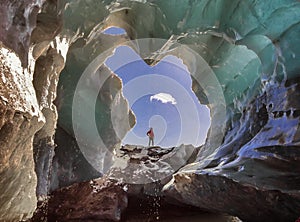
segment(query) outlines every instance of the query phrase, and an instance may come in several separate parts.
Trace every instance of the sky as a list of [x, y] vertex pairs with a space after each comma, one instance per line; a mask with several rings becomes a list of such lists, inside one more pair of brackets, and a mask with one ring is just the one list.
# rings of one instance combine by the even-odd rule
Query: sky
[[200, 103], [192, 90], [192, 82], [190, 74], [185, 66], [180, 59], [174, 56], [166, 56], [158, 63], [152, 67], [146, 64], [134, 50], [127, 46], [119, 46], [115, 51], [114, 55], [108, 58], [105, 63], [111, 70], [121, 78], [123, 86], [123, 95], [128, 100], [130, 108], [134, 113], [136, 117], [136, 123], [132, 130], [128, 132], [124, 139], [122, 140], [122, 144], [148, 145], [148, 138], [146, 132], [152, 127], [155, 135], [154, 144], [163, 147], [169, 147], [178, 146], [182, 144], [191, 144], [195, 146], [199, 146], [205, 142], [206, 136], [210, 123], [209, 109]]
[[106, 29], [102, 32], [105, 34], [114, 35], [119, 35], [126, 34], [126, 31], [124, 29], [117, 27], [110, 27]]

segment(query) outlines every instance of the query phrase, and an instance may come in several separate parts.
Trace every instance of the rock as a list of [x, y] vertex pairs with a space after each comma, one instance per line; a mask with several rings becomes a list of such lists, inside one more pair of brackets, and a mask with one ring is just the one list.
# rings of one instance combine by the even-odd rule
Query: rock
[[129, 195], [138, 196], [139, 198], [146, 199], [150, 196], [161, 196], [161, 189], [170, 179], [172, 174], [177, 171], [181, 167], [186, 165], [195, 149], [192, 145], [182, 145], [178, 147], [164, 148], [158, 146], [148, 147], [133, 145], [126, 145], [116, 150], [115, 160], [113, 165], [107, 174], [109, 178], [120, 181], [127, 185], [128, 193]]
[[31, 81], [32, 74], [23, 69], [20, 61], [14, 52], [6, 48], [0, 43], [0, 111], [0, 142], [1, 146], [0, 155], [0, 172], [1, 176], [0, 183], [0, 187], [2, 191], [0, 195], [1, 204], [0, 211], [0, 219], [7, 221], [17, 221], [27, 219], [31, 217], [36, 206], [36, 197], [35, 192], [37, 181], [36, 175], [34, 171], [34, 162], [32, 148], [32, 144], [35, 133], [43, 126], [44, 120], [39, 108], [33, 85]]
[[31, 36], [32, 32], [36, 25], [37, 15], [45, 0], [34, 0], [27, 2], [22, 2], [15, 0], [11, 1], [9, 0], [5, 0], [1, 2], [0, 17], [1, 24], [0, 29], [0, 41], [8, 48], [14, 51], [19, 57], [22, 64], [22, 67], [26, 68], [29, 64], [28, 62]]
[[[104, 177], [102, 178], [91, 181], [74, 184], [68, 187], [57, 190], [52, 193], [47, 203], [44, 217], [50, 222], [53, 221], [119, 221], [121, 218], [121, 213], [127, 206], [127, 195], [122, 185], [111, 181]], [[33, 219], [32, 221], [38, 221], [42, 216], [38, 214], [38, 217]]]
[[55, 49], [49, 46], [46, 53], [38, 58], [36, 62], [34, 76], [33, 84], [35, 88], [37, 100], [38, 98], [39, 108], [42, 112], [46, 120], [46, 122], [42, 129], [37, 132], [34, 138], [33, 147], [34, 145], [35, 169], [38, 177], [37, 194], [39, 196], [46, 196], [49, 191], [49, 178], [50, 170], [52, 163], [52, 159], [54, 155], [54, 151], [55, 145], [53, 140], [55, 132], [57, 120], [57, 111], [55, 106], [53, 102], [56, 96], [56, 88], [60, 73], [64, 66], [64, 60], [62, 55]]
[[300, 196], [297, 191], [291, 192], [285, 192], [277, 190], [270, 190], [256, 187], [251, 184], [237, 182], [223, 175], [212, 175], [210, 171], [203, 171], [200, 173], [180, 173], [176, 174], [170, 184], [167, 185], [165, 189], [165, 194], [169, 199], [170, 202], [174, 202], [174, 200], [194, 206], [196, 206], [205, 211], [224, 213], [237, 216], [243, 221], [265, 221], [269, 220], [274, 221], [295, 221], [299, 216]]
[[121, 222], [145, 222], [149, 221], [176, 222], [181, 222], [185, 221], [192, 222], [242, 222], [238, 219], [230, 216], [202, 211], [198, 208], [181, 204], [177, 205], [171, 203], [167, 203], [163, 198], [159, 197], [152, 197], [150, 196], [146, 199], [141, 199], [137, 196], [129, 196], [129, 200], [127, 208], [122, 215]]
[[[93, 180], [89, 182], [76, 183], [68, 187], [56, 190], [51, 195], [48, 200], [41, 202], [39, 207], [35, 215], [31, 221], [39, 221], [42, 219], [46, 221], [100, 221], [145, 221], [153, 220], [172, 221], [180, 221], [184, 220], [195, 221], [231, 221], [231, 217], [220, 214], [214, 214], [201, 211], [197, 208], [181, 204], [175, 205], [167, 203], [161, 195], [159, 190], [167, 181], [162, 180], [155, 183], [141, 184], [142, 185], [121, 183], [119, 184], [112, 181], [107, 177], [125, 181], [126, 174], [130, 173], [130, 168], [124, 168], [123, 172], [125, 176], [120, 177], [120, 175], [116, 176], [114, 170], [100, 179]], [[131, 163], [130, 159], [135, 158], [141, 166], [146, 161], [152, 161], [153, 164], [158, 164], [157, 162], [165, 159], [169, 155], [174, 156], [174, 151], [180, 152], [178, 148], [147, 147], [132, 145], [125, 145], [120, 150], [118, 155], [130, 157], [128, 163]], [[141, 171], [141, 175], [149, 173]], [[175, 158], [175, 163], [180, 160]], [[180, 149], [185, 150], [183, 145]], [[135, 156], [140, 153], [142, 156]], [[127, 201], [127, 194], [129, 199]]]
[[69, 186], [80, 181], [88, 181], [92, 179], [101, 177], [103, 175], [95, 170], [84, 157], [76, 142], [74, 138], [58, 126], [56, 130], [55, 143], [58, 144], [55, 151], [55, 155], [52, 162], [51, 169], [50, 182], [48, 177], [48, 183], [50, 183], [50, 188], [50, 192], [60, 188]]
[[[55, 47], [48, 47], [51, 41], [45, 42], [42, 36], [35, 35], [35, 42], [43, 42], [43, 45], [36, 48], [32, 41], [32, 33], [37, 27], [41, 28], [41, 23], [37, 24], [37, 16], [40, 9], [45, 13], [48, 10], [40, 8], [56, 4], [52, 1], [48, 1], [47, 4], [42, 4], [46, 1], [30, 1], [25, 3], [17, 1], [5, 1], [1, 3], [0, 49], [1, 77], [0, 89], [1, 107], [1, 143], [2, 148], [0, 161], [2, 178], [0, 184], [1, 189], [4, 191], [1, 198], [0, 219], [7, 221], [18, 221], [30, 218], [36, 206], [36, 193], [39, 196], [45, 196], [48, 192], [48, 177], [52, 159], [54, 146], [53, 139], [57, 116], [56, 109], [52, 102], [56, 95], [56, 87], [59, 75], [64, 65], [64, 59]], [[30, 53], [35, 51], [35, 57]]]

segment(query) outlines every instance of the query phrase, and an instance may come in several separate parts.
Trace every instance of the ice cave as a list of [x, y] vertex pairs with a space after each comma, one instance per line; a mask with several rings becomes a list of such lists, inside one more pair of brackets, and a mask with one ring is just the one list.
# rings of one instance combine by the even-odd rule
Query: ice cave
[[[300, 221], [300, 87], [300, 2], [296, 0], [29, 0], [0, 0], [0, 160], [0, 221], [59, 221], [139, 221], [143, 222], [158, 221], [231, 221], [268, 221], [291, 222]], [[174, 106], [170, 111], [179, 116], [180, 134], [170, 134], [173, 139], [182, 136], [184, 142], [169, 147], [123, 144], [123, 140], [139, 121], [129, 98], [124, 97], [130, 91], [134, 102], [147, 96], [147, 102], [159, 101], [165, 105]], [[209, 109], [209, 128], [205, 133], [205, 141], [200, 145], [184, 139], [186, 135], [198, 138], [203, 128], [201, 120], [202, 114], [197, 113], [195, 100]], [[179, 64], [189, 73], [191, 81], [187, 84], [171, 67], [169, 73], [163, 76], [153, 70], [162, 65], [166, 58], [173, 68]], [[119, 71], [127, 65], [135, 63], [139, 58], [150, 71], [147, 75], [137, 66], [130, 73], [144, 73], [126, 80], [120, 77]], [[108, 65], [107, 60], [117, 54], [120, 47], [130, 48], [138, 57], [125, 52]], [[165, 120], [168, 132], [172, 131], [172, 121]], [[141, 87], [132, 88], [134, 84]]]

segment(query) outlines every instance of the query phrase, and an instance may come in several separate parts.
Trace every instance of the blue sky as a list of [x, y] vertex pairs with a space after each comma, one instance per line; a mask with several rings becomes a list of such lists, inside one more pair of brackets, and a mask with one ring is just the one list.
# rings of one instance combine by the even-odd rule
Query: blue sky
[[134, 50], [126, 46], [119, 46], [115, 51], [114, 55], [110, 57], [106, 60], [106, 65], [122, 79], [123, 87], [123, 93], [136, 117], [137, 122], [133, 129], [126, 135], [122, 142], [124, 144], [148, 145], [148, 140], [146, 133], [150, 126], [153, 127], [155, 135], [155, 145], [159, 145], [165, 147], [177, 146], [181, 144], [191, 144], [198, 146], [204, 143], [210, 123], [209, 110], [206, 106], [200, 104], [197, 98], [191, 88], [192, 81], [186, 67], [179, 58], [172, 56], [165, 56], [159, 63], [152, 67], [145, 63]]
[[102, 32], [105, 34], [112, 35], [119, 35], [126, 34], [126, 31], [125, 30], [118, 27], [110, 27], [106, 29]]

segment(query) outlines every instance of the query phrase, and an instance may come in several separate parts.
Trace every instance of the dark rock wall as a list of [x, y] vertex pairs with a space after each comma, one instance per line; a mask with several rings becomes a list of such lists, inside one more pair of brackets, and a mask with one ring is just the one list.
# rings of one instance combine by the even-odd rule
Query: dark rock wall
[[0, 116], [1, 120], [0, 133], [1, 152], [0, 159], [0, 170], [1, 178], [0, 182], [1, 192], [1, 201], [0, 216], [1, 220], [12, 221], [18, 221], [31, 217], [36, 205], [36, 201], [35, 188], [37, 183], [37, 179], [34, 170], [34, 165], [32, 149], [32, 144], [34, 135], [42, 126], [44, 121], [39, 109], [32, 82], [34, 62], [29, 63], [28, 56], [30, 41], [30, 35], [35, 25], [37, 12], [41, 5], [42, 1], [30, 1], [26, 3], [18, 1], [5, 1], [1, 2], [0, 17], [1, 22], [0, 35], [1, 42], [0, 63], [0, 90], [1, 94], [0, 98], [1, 110]]
[[1, 23], [0, 34], [1, 48], [1, 91], [1, 148], [1, 185], [2, 192], [0, 214], [1, 221], [18, 221], [30, 218], [36, 206], [37, 196], [47, 195], [49, 170], [53, 154], [54, 144], [53, 137], [55, 130], [57, 115], [56, 109], [52, 102], [56, 96], [56, 89], [59, 75], [64, 65], [64, 59], [57, 46], [50, 46], [50, 43], [54, 38], [62, 24], [55, 20], [59, 15], [59, 11], [53, 10], [58, 5], [56, 1], [26, 1], [3, 1], [0, 9]]
[[[47, 221], [86, 221], [90, 220], [95, 221], [119, 221], [121, 218], [121, 214], [127, 206], [128, 202], [127, 195], [122, 185], [108, 180], [104, 177], [103, 178], [91, 181], [74, 184], [68, 187], [57, 190], [52, 193], [52, 197], [48, 204]], [[36, 221], [40, 221], [38, 217]]]
[[[65, 187], [70, 185], [79, 181], [88, 181], [94, 178], [102, 177], [102, 174], [94, 169], [86, 160], [78, 146], [76, 140], [68, 133], [58, 126], [56, 130], [55, 143], [57, 146], [55, 150], [55, 155], [52, 162], [50, 180], [47, 177], [47, 182], [50, 182], [50, 191], [53, 191], [61, 187]], [[48, 174], [40, 174], [42, 175], [46, 175], [50, 174], [48, 169]]]
[[38, 0], [31, 0], [26, 2], [20, 1], [15, 1], [5, 0], [1, 2], [0, 15], [1, 15], [0, 40], [2, 42], [9, 48], [17, 53], [21, 61], [23, 67], [27, 67], [28, 63], [28, 57], [32, 32], [35, 27], [37, 19], [37, 15], [44, 1]]
[[48, 186], [49, 180], [48, 176], [50, 171], [52, 157], [53, 157], [55, 145], [54, 144], [54, 137], [57, 119], [57, 113], [56, 108], [53, 102], [56, 96], [56, 89], [59, 75], [64, 65], [64, 58], [56, 50], [51, 47], [49, 47], [45, 53], [37, 59], [33, 78], [33, 83], [36, 93], [39, 105], [41, 110], [43, 114], [46, 119], [46, 122], [42, 129], [35, 135], [34, 142], [34, 150], [35, 164], [39, 182], [37, 189], [37, 196], [47, 195]]

